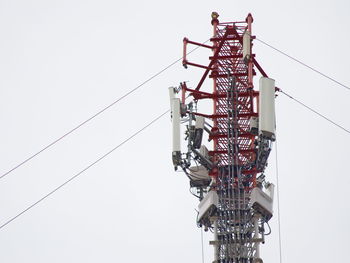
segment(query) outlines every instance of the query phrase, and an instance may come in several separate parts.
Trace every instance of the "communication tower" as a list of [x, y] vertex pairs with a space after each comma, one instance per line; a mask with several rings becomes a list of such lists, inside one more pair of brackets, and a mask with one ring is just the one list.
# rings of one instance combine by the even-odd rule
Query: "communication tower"
[[[214, 262], [222, 263], [235, 262], [255, 263], [262, 262], [259, 245], [265, 241], [265, 227], [273, 214], [273, 199], [274, 185], [266, 181], [264, 172], [275, 136], [275, 81], [269, 78], [258, 63], [252, 51], [252, 43], [255, 37], [251, 34], [253, 18], [250, 13], [245, 21], [220, 23], [218, 19], [219, 15], [213, 11], [212, 16], [213, 35], [210, 40], [212, 45], [202, 44], [183, 38], [183, 67], [194, 66], [204, 69], [204, 73], [196, 87], [191, 88], [183, 81], [179, 88], [169, 87], [172, 114], [173, 146], [172, 158], [175, 169], [181, 168], [190, 180], [190, 185], [199, 199], [197, 225], [214, 233], [214, 239], [210, 243], [214, 248]], [[208, 65], [201, 65], [188, 61], [186, 56], [188, 44], [200, 46], [212, 51]], [[211, 100], [213, 104], [213, 112], [200, 112], [197, 103], [203, 100]], [[181, 124], [185, 124], [186, 150], [182, 152], [181, 143]], [[254, 89], [253, 77], [256, 73], [255, 68], [260, 72], [259, 90]], [[206, 91], [204, 84], [208, 78], [212, 80], [212, 89]], [[212, 146], [206, 146], [202, 141], [206, 137]]]

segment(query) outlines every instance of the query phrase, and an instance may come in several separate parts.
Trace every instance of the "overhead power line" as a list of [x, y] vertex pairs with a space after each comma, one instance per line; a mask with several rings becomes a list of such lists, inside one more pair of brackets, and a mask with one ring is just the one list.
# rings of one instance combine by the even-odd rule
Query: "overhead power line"
[[[177, 63], [181, 60], [182, 60], [182, 57], [176, 60], [146, 80], [117, 99], [110, 104], [106, 106], [87, 119], [82, 122], [69, 131], [64, 134], [38, 151], [22, 161], [6, 172], [1, 175], [0, 179], [6, 176], [23, 165], [37, 156], [63, 139], [77, 130], [106, 111], [125, 98], [142, 87], [144, 85]], [[199, 46], [198, 46], [187, 53], [188, 56], [190, 54], [199, 48], [201, 47]], [[210, 40], [206, 40], [203, 44], [207, 43]]]
[[311, 111], [319, 116], [324, 119], [341, 129], [350, 134], [350, 131], [342, 126], [338, 124], [322, 114], [308, 106], [302, 102], [296, 99], [290, 95], [281, 90], [280, 91], [280, 92], [304, 107]]
[[1, 225], [0, 224], [0, 229], [1, 229], [31, 209], [43, 201], [69, 183], [102, 160], [112, 153], [120, 147], [132, 139], [147, 128], [157, 121], [171, 110], [168, 110], [163, 113], [154, 119], [142, 128], [140, 129], [122, 142], [103, 155], [93, 162], [76, 174], [60, 185], [35, 202], [19, 213]]

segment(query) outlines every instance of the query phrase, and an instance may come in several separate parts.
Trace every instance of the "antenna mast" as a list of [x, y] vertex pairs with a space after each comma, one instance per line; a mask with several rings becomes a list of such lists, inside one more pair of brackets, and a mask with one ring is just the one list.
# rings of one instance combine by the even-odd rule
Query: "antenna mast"
[[[269, 78], [256, 60], [252, 50], [252, 42], [255, 37], [252, 34], [253, 17], [249, 13], [245, 21], [219, 23], [219, 14], [213, 11], [211, 23], [213, 27], [212, 45], [201, 44], [184, 38], [183, 67], [194, 66], [204, 69], [204, 73], [195, 88], [188, 87], [184, 81], [179, 88], [169, 88], [171, 102], [173, 126], [173, 162], [175, 169], [181, 168], [190, 180], [190, 185], [200, 200], [197, 224], [206, 230], [211, 229], [214, 234], [214, 240], [209, 243], [214, 246], [214, 262], [244, 262], [255, 263], [262, 262], [260, 255], [260, 244], [265, 242], [265, 226], [272, 216], [273, 193], [274, 185], [265, 181], [264, 172], [275, 136], [275, 81]], [[186, 56], [188, 43], [212, 50], [209, 65], [201, 65], [188, 61]], [[203, 100], [210, 100], [214, 103], [212, 113], [199, 112], [196, 105]], [[185, 152], [181, 153], [180, 122], [187, 122], [185, 134], [187, 143]], [[253, 78], [256, 74], [255, 67], [260, 71], [259, 91], [254, 89]], [[204, 91], [204, 81], [208, 78], [213, 80], [212, 90]], [[202, 142], [204, 135], [212, 144], [210, 151]], [[175, 97], [181, 90], [181, 99]]]

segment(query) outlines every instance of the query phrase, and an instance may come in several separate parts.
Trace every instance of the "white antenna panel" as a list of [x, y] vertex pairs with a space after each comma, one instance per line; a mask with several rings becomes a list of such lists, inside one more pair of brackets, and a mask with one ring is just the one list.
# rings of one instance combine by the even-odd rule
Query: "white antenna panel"
[[168, 89], [169, 91], [170, 105], [172, 105], [172, 99], [176, 98], [175, 97], [175, 88], [173, 87], [169, 87]]
[[249, 59], [249, 58], [251, 54], [251, 41], [250, 32], [248, 31], [246, 31], [243, 36], [243, 58], [244, 60]]
[[259, 134], [272, 140], [275, 140], [275, 80], [265, 77], [261, 77], [259, 83]]
[[180, 132], [180, 99], [178, 98], [173, 98], [172, 101], [172, 109], [171, 107], [172, 113], [172, 122], [173, 142], [173, 150], [172, 148], [173, 153], [175, 152], [179, 152], [181, 151]]
[[195, 149], [199, 149], [201, 145], [202, 141], [204, 125], [205, 121], [205, 118], [201, 116], [196, 116], [195, 133], [193, 141], [193, 146]]

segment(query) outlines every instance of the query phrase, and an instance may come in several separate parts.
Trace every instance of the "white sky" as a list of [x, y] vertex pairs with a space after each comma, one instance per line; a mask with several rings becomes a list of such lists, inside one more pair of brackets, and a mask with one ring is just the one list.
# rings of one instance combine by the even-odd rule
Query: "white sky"
[[[183, 36], [202, 43], [211, 36], [210, 13], [217, 10], [221, 21], [244, 20], [249, 11], [254, 17], [253, 34], [265, 41], [350, 86], [348, 68], [350, 39], [348, 27], [350, 22], [348, 1], [216, 1], [123, 1], [32, 1], [0, 0], [0, 123], [0, 168], [1, 174], [63, 134], [181, 56]], [[182, 173], [173, 173], [171, 161], [170, 117], [166, 116], [151, 127], [61, 190], [4, 228], [0, 230], [0, 262], [12, 263], [23, 262], [201, 262], [201, 248], [200, 231], [195, 225], [197, 200], [188, 193], [188, 181]], [[277, 100], [277, 120], [283, 262], [345, 262], [347, 257], [350, 213], [348, 190], [350, 183], [347, 166], [349, 159], [349, 135], [306, 110], [281, 94]], [[0, 224], [12, 217], [119, 143], [169, 107], [167, 88], [187, 79], [194, 87], [202, 71], [192, 68], [185, 70], [179, 63], [96, 119], [27, 164], [0, 180]], [[260, 64], [279, 87], [345, 127], [350, 128], [349, 109], [350, 92], [255, 41], [254, 51]], [[272, 234], [262, 248], [262, 256], [265, 262], [278, 262], [278, 240], [277, 207], [275, 215], [271, 222]], [[268, 179], [276, 184], [274, 150], [269, 158]], [[208, 244], [211, 235], [205, 234], [205, 263], [212, 262], [212, 249]], [[208, 53], [199, 51], [191, 55], [191, 60], [207, 62]]]

